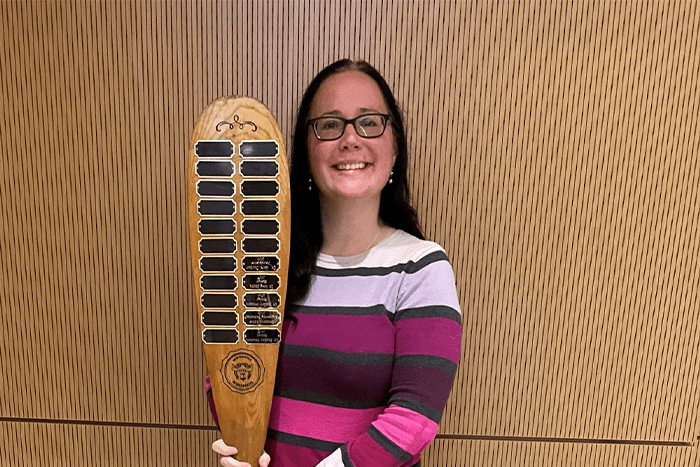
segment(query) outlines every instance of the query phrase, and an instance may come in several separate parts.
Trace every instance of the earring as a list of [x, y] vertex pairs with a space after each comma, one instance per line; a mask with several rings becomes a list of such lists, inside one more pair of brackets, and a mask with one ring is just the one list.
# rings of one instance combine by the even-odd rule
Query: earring
[[312, 177], [310, 176], [309, 175], [309, 179], [308, 190], [311, 191], [312, 191], [313, 181]]
[[393, 170], [392, 168], [390, 175], [390, 177], [388, 183], [391, 184], [393, 183]]

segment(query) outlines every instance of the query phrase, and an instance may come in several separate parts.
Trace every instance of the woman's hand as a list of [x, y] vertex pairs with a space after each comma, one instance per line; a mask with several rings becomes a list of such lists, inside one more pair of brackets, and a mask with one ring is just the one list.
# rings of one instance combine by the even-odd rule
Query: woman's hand
[[[223, 456], [220, 461], [221, 465], [225, 467], [251, 467], [250, 464], [244, 462], [240, 462], [233, 458], [232, 456], [238, 453], [237, 448], [226, 445], [222, 439], [219, 439], [212, 444], [213, 451]], [[267, 453], [263, 452], [258, 461], [259, 467], [268, 467], [271, 459]]]

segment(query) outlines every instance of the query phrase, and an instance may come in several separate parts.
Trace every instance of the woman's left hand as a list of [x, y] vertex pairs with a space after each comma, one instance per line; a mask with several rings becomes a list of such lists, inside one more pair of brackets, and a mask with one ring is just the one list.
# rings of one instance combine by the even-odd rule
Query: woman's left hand
[[[213, 451], [223, 456], [220, 460], [221, 465], [224, 467], [253, 467], [248, 463], [239, 461], [231, 457], [238, 453], [238, 451], [236, 447], [226, 445], [222, 439], [219, 439], [212, 444]], [[268, 467], [271, 460], [270, 456], [264, 451], [258, 461], [259, 467]]]

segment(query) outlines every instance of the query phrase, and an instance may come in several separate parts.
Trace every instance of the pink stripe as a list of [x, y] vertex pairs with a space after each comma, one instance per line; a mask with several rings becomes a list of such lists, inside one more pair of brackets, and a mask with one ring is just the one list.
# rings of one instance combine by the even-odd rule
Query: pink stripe
[[438, 424], [427, 418], [415, 412], [408, 409], [391, 405], [385, 410], [373, 424], [377, 429], [398, 446], [410, 454], [414, 454], [419, 452], [426, 448], [435, 436], [438, 429]]
[[[298, 314], [298, 325], [290, 325], [285, 328], [285, 343], [311, 346], [338, 351], [352, 353], [393, 353], [395, 328], [386, 316], [357, 316]], [[319, 329], [327, 330], [327, 332], [319, 333]]]
[[339, 443], [345, 443], [363, 433], [385, 408], [361, 409], [353, 409], [323, 406], [308, 402], [294, 400], [275, 396], [272, 402], [269, 425], [272, 429], [290, 434]]
[[409, 319], [397, 322], [397, 344], [396, 355], [429, 355], [441, 357], [457, 363], [460, 357], [461, 339], [461, 328], [459, 324], [452, 320], [441, 318], [425, 318], [421, 319]]
[[396, 467], [406, 465], [414, 465], [412, 464], [406, 464], [401, 462], [395, 458], [379, 444], [368, 434], [364, 433], [348, 445], [348, 452], [351, 462], [356, 466], [379, 467]]

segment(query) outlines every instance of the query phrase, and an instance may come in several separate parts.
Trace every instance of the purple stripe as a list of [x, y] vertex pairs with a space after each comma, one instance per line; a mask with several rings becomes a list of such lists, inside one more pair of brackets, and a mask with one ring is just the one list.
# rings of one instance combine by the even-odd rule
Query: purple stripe
[[324, 451], [285, 443], [272, 438], [268, 437], [265, 446], [265, 450], [271, 457], [270, 467], [279, 467], [299, 465], [304, 465], [313, 466], [329, 455], [329, 453]]
[[362, 365], [346, 364], [307, 357], [289, 355], [279, 360], [278, 367], [279, 391], [290, 390], [299, 391], [351, 401], [362, 400], [378, 404], [386, 403], [386, 396], [391, 380], [391, 364], [385, 365]]
[[442, 370], [428, 367], [406, 366], [395, 366], [393, 376], [392, 397], [406, 398], [429, 406], [440, 413], [443, 409], [453, 383], [453, 375]]
[[368, 434], [365, 433], [348, 444], [348, 452], [351, 462], [356, 466], [394, 466], [405, 465], [393, 456], [387, 451]]
[[[317, 347], [351, 353], [375, 353], [390, 354], [394, 352], [394, 335], [395, 329], [387, 316], [348, 316], [309, 314], [298, 314], [296, 325], [290, 323], [285, 328], [285, 343]], [[319, 328], [326, 332], [318, 332]]]
[[441, 357], [457, 363], [460, 357], [461, 349], [461, 326], [453, 320], [442, 318], [416, 318], [401, 320], [396, 323], [397, 337], [396, 352], [397, 356], [422, 354]]

